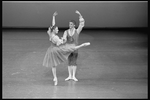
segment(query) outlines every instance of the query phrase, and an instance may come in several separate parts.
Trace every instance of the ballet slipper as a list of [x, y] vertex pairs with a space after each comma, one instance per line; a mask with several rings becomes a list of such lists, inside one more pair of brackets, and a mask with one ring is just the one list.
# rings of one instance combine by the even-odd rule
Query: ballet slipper
[[78, 81], [78, 79], [74, 77], [72, 78], [74, 81]]
[[64, 80], [67, 81], [73, 78], [70, 77], [69, 75], [69, 77]]
[[87, 42], [82, 45], [86, 46], [90, 45], [90, 42]]
[[58, 82], [57, 78], [54, 78], [53, 80], [54, 82], [55, 87], [58, 83]]
[[75, 49], [80, 49], [78, 48], [84, 47], [90, 45], [90, 42], [86, 42], [88, 43], [84, 43], [80, 45], [75, 47]]
[[78, 67], [74, 66], [73, 66], [73, 74], [72, 78], [74, 81], [78, 81], [79, 80], [75, 77], [76, 69]]
[[65, 79], [65, 81], [67, 81], [72, 78], [71, 75], [71, 66], [68, 66], [68, 70], [69, 74], [68, 78]]
[[55, 82], [54, 80], [54, 82], [55, 87], [58, 83], [57, 79]]

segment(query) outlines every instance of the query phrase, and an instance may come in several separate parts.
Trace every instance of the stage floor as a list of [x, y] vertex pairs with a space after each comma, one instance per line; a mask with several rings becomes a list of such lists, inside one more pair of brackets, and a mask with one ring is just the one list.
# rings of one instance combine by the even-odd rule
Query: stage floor
[[[79, 38], [79, 43], [87, 42], [91, 42], [90, 46], [79, 49], [78, 65], [76, 77], [78, 78], [79, 82], [69, 81], [65, 81], [68, 75], [67, 66], [67, 62], [64, 63], [58, 66], [57, 67], [58, 85], [54, 86], [52, 73], [51, 68], [47, 68], [42, 66], [42, 62], [45, 54], [49, 46], [49, 38], [46, 31], [3, 31], [2, 34], [2, 76], [2, 98], [148, 98], [148, 38], [147, 34], [141, 32], [125, 31], [107, 31], [93, 30], [85, 31], [83, 30]], [[60, 31], [59, 36], [61, 37], [64, 32]]]

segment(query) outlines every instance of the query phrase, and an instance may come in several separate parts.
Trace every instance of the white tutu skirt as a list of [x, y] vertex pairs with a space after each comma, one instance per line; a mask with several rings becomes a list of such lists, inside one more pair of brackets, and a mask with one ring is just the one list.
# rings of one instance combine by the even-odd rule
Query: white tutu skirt
[[52, 44], [48, 49], [45, 55], [43, 62], [43, 66], [48, 67], [53, 67], [58, 65], [64, 62], [68, 59], [68, 55], [69, 56], [71, 52], [75, 51], [76, 49], [74, 44], [67, 44], [59, 46], [57, 46], [52, 43]]

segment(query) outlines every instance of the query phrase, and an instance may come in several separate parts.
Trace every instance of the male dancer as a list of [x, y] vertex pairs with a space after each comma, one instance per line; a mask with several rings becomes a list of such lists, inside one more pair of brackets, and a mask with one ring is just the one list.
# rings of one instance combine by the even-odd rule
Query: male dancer
[[[69, 23], [69, 29], [65, 31], [62, 40], [63, 38], [64, 42], [76, 44], [74, 45], [78, 45], [78, 39], [79, 35], [82, 30], [83, 26], [84, 28], [85, 21], [79, 11], [76, 10], [75, 14], [76, 12], [79, 16], [79, 25], [77, 29], [75, 29], [76, 22], [73, 20], [72, 19]], [[69, 55], [68, 60], [68, 72], [69, 74], [68, 78], [65, 79], [65, 81], [69, 80], [70, 79], [74, 79], [72, 80], [77, 81], [79, 80], [75, 77], [77, 66], [77, 60], [78, 54], [78, 50], [77, 50], [73, 52]]]

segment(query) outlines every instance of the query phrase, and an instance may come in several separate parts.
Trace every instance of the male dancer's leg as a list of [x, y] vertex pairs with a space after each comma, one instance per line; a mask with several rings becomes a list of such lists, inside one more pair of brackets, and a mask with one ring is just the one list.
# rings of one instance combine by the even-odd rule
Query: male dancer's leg
[[72, 68], [71, 64], [73, 53], [71, 53], [68, 58], [68, 74], [69, 74], [68, 78], [65, 79], [65, 81], [70, 80], [68, 79], [72, 79]]
[[[78, 81], [75, 77], [77, 67], [76, 64], [78, 54], [73, 55], [75, 54], [73, 53], [71, 53], [68, 58], [68, 63], [69, 67], [68, 65], [68, 71], [69, 75], [68, 78], [65, 79], [66, 81], [70, 79], [73, 79], [74, 81]], [[75, 47], [77, 49], [81, 48], [82, 47], [90, 45], [90, 44], [91, 43], [87, 42], [85, 43], [84, 43]], [[75, 57], [74, 58], [74, 56], [75, 56]], [[75, 64], [74, 65], [74, 63], [75, 63]], [[73, 71], [73, 72], [72, 73], [72, 71]]]
[[77, 61], [78, 53], [74, 53], [73, 59], [73, 63], [72, 70], [73, 68], [72, 78], [74, 81], [78, 81], [79, 80], [75, 77], [76, 73], [77, 65]]

